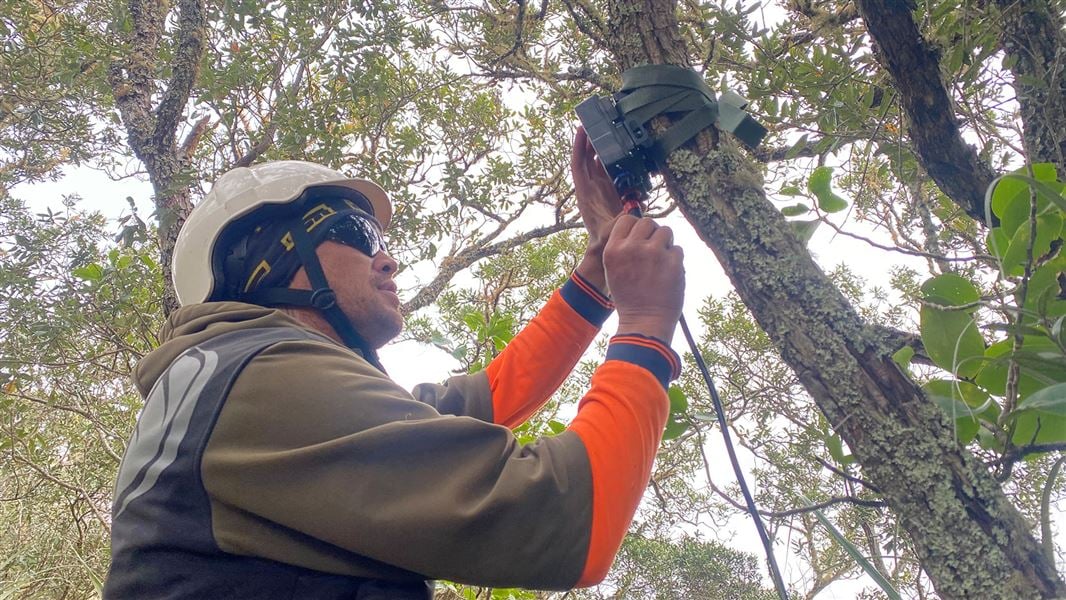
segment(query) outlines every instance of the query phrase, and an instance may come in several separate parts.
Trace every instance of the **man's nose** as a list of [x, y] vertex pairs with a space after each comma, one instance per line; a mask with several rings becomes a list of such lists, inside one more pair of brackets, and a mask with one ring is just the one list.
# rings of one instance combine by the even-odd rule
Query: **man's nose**
[[381, 251], [374, 256], [372, 264], [373, 269], [381, 272], [394, 274], [398, 268], [398, 263], [388, 254], [384, 251]]

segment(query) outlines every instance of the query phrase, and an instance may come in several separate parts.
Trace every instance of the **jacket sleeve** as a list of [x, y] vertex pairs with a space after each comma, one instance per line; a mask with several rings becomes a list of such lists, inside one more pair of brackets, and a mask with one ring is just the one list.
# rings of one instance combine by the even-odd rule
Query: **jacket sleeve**
[[521, 424], [546, 402], [567, 377], [613, 310], [613, 305], [608, 298], [575, 272], [561, 289], [555, 292], [541, 310], [484, 370], [475, 374], [452, 377], [443, 385], [421, 384], [413, 392], [415, 398], [432, 406], [443, 414], [466, 415], [512, 428]]
[[232, 386], [202, 458], [202, 480], [211, 502], [213, 534], [221, 549], [323, 571], [366, 577], [399, 579], [414, 575], [482, 585], [558, 589], [597, 583], [607, 571], [644, 490], [668, 410], [665, 385], [676, 365], [676, 356], [655, 340], [618, 336], [609, 347], [607, 360], [597, 371], [569, 431], [522, 446], [507, 428], [468, 417], [445, 416], [415, 399], [346, 349], [319, 342], [284, 342], [271, 347], [252, 360]]

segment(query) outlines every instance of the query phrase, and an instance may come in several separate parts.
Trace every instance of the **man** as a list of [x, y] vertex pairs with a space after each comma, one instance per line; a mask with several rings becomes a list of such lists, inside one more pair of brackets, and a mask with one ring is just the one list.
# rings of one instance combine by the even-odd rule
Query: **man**
[[[120, 469], [113, 508], [112, 561], [104, 598], [430, 598], [433, 578], [490, 586], [560, 589], [596, 584], [607, 574], [647, 482], [669, 408], [665, 388], [680, 366], [668, 345], [680, 313], [683, 287], [682, 257], [669, 229], [619, 212], [621, 203], [580, 128], [571, 155], [576, 196], [589, 236], [589, 249], [572, 277], [485, 371], [406, 392], [386, 377], [375, 351], [398, 333], [402, 324], [395, 282], [396, 262], [386, 253], [382, 234], [391, 219], [391, 206], [382, 188], [314, 164], [283, 160], [225, 173], [189, 217], [175, 247], [174, 284], [183, 307], [168, 318], [160, 347], [138, 363], [134, 378], [147, 401]], [[612, 299], [619, 313], [619, 330], [566, 432], [522, 446], [509, 432], [545, 402], [573, 367], [610, 313]]]

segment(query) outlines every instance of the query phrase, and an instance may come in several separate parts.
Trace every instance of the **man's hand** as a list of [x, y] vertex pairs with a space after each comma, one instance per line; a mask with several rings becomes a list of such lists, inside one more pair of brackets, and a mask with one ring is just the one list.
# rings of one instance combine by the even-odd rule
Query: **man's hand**
[[619, 315], [619, 333], [637, 333], [658, 338], [669, 344], [681, 313], [684, 291], [683, 250], [674, 245], [671, 228], [658, 226], [652, 219], [623, 215], [617, 219], [605, 247], [603, 254], [607, 280]]
[[589, 236], [589, 247], [601, 250], [609, 237], [614, 219], [622, 212], [622, 201], [605, 169], [596, 156], [592, 145], [583, 127], [579, 126], [575, 132], [571, 163], [571, 168], [578, 208]]
[[572, 150], [571, 169], [578, 208], [587, 231], [589, 240], [585, 258], [576, 271], [604, 293], [609, 293], [602, 267], [602, 253], [612, 228], [614, 221], [622, 211], [622, 201], [605, 169], [598, 159], [583, 127], [579, 126], [576, 131]]

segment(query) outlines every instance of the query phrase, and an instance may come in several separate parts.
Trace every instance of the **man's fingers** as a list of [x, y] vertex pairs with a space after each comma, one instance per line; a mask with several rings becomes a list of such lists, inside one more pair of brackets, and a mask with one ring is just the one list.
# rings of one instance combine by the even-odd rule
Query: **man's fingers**
[[671, 228], [666, 226], [660, 226], [651, 235], [651, 240], [665, 248], [669, 248], [673, 247], [673, 234]]
[[[660, 228], [653, 219], [646, 217], [637, 217], [627, 214], [622, 214], [616, 218], [610, 234], [610, 240], [620, 243], [625, 239], [635, 240], [633, 241], [650, 240]], [[672, 232], [668, 232], [662, 242], [665, 246], [667, 242], [672, 242]]]
[[617, 217], [611, 230], [610, 239], [615, 240], [620, 240], [626, 238], [640, 220], [636, 217], [628, 214], [624, 214]]
[[572, 148], [571, 165], [571, 170], [576, 184], [580, 174], [579, 169], [583, 169], [584, 157], [584, 151], [587, 139], [587, 136], [583, 128], [579, 126], [575, 132]]
[[634, 226], [630, 234], [630, 237], [647, 240], [651, 238], [660, 227], [658, 225], [654, 220], [648, 217], [641, 217], [638, 222]]

